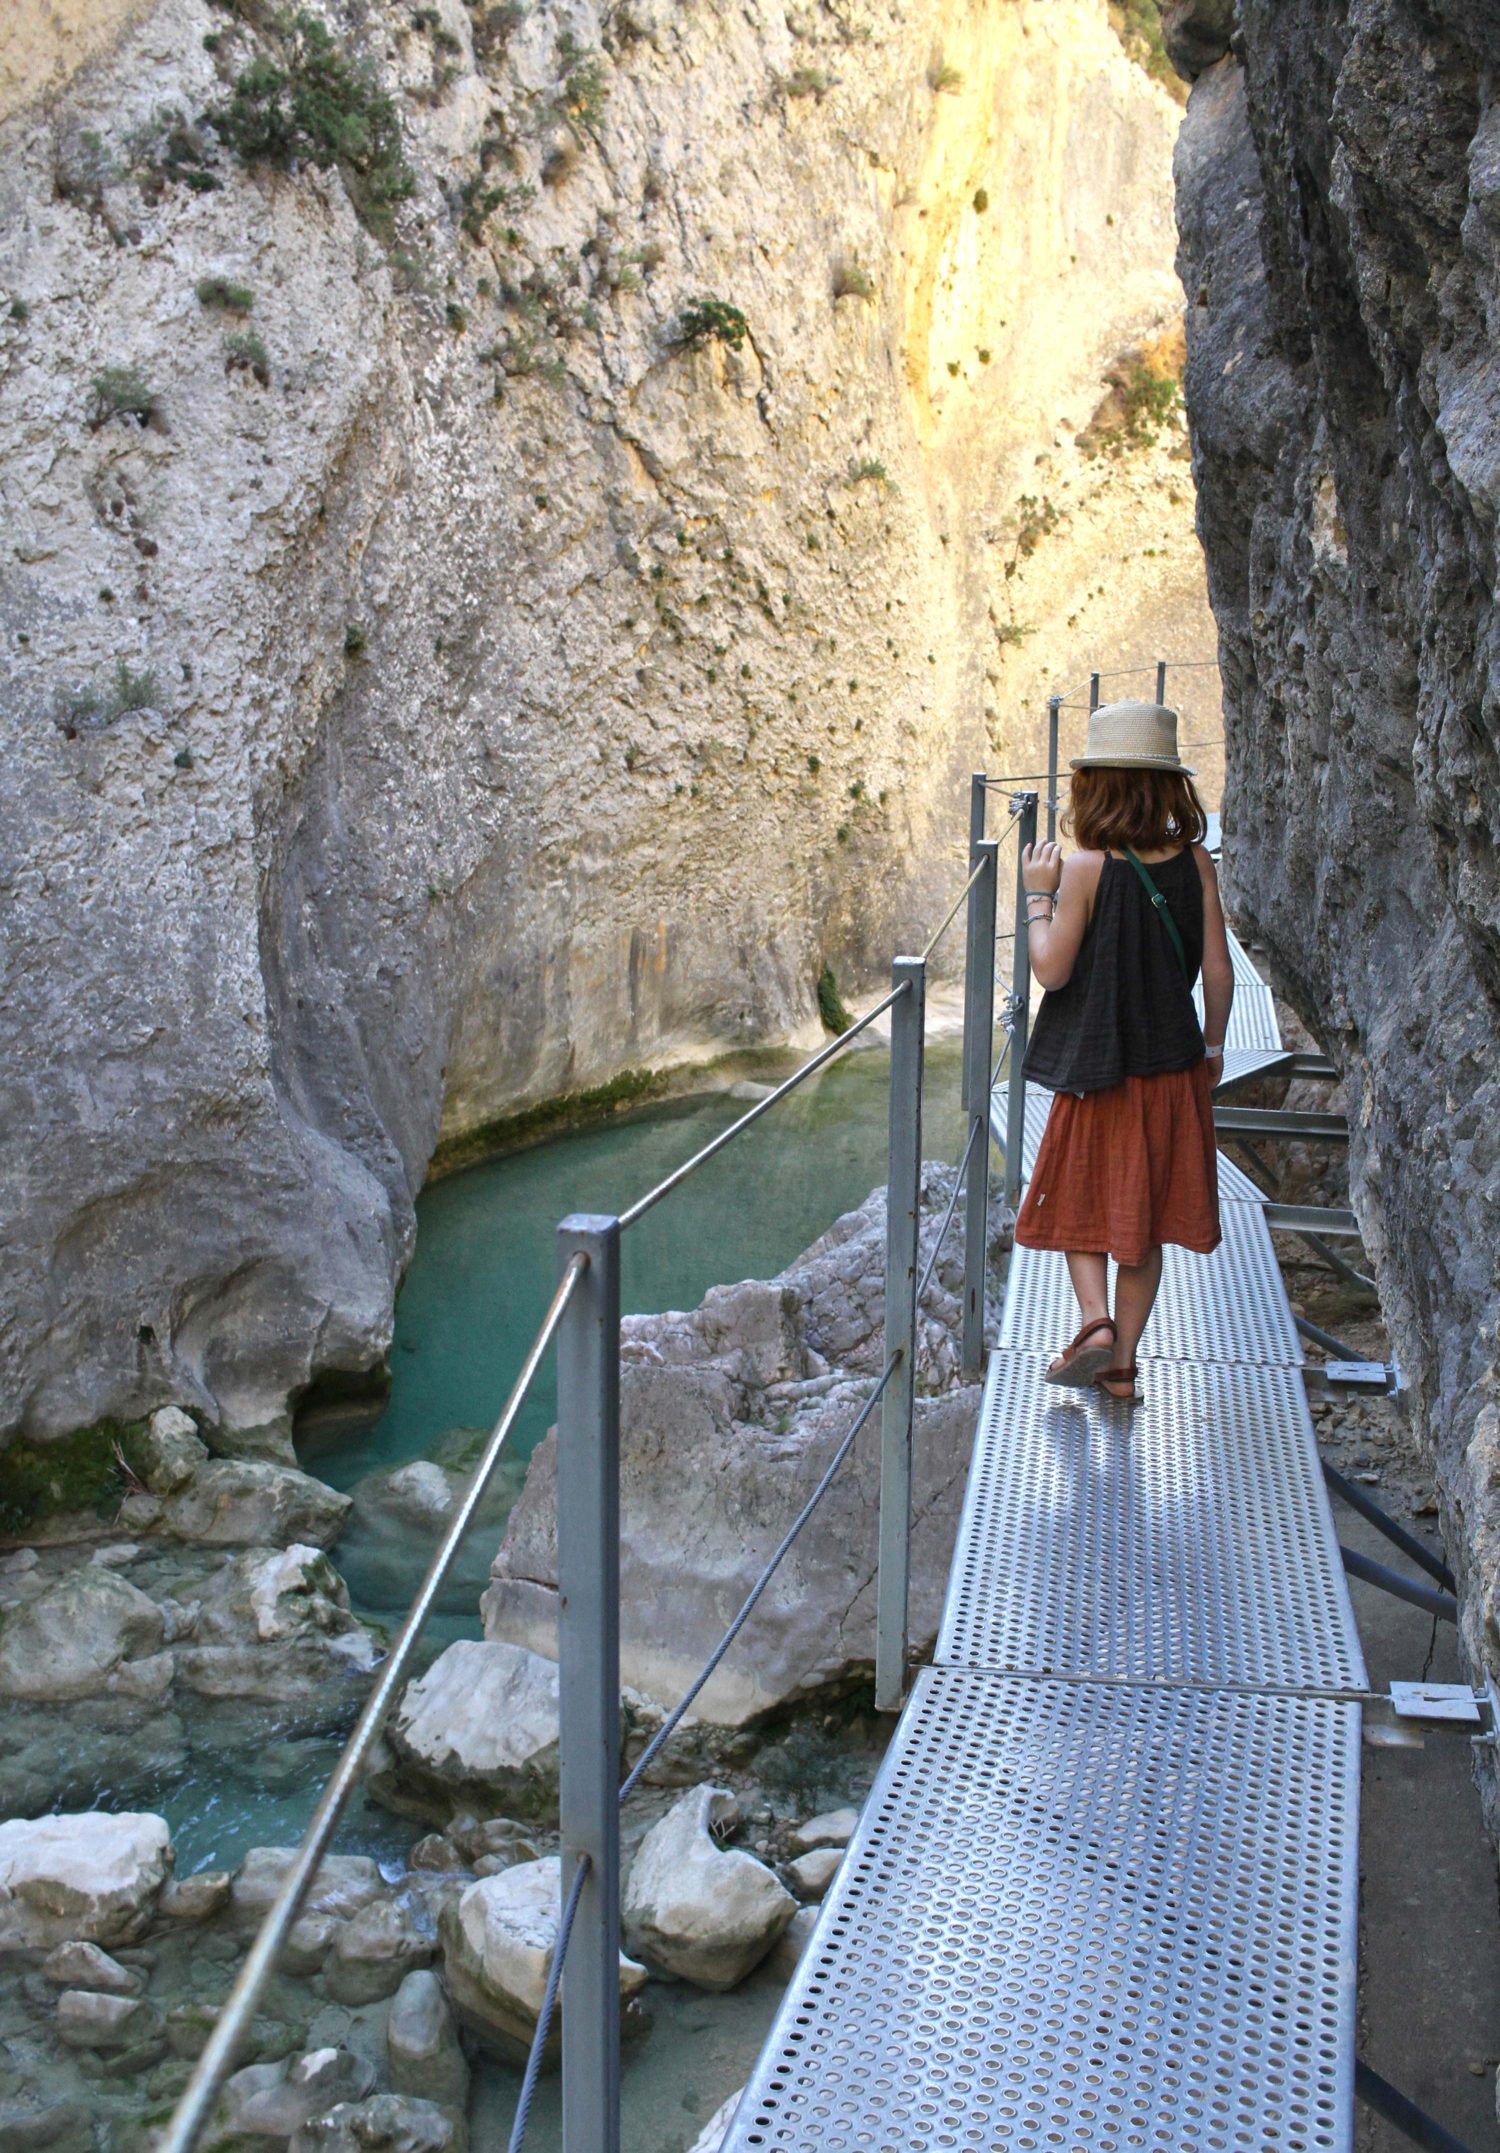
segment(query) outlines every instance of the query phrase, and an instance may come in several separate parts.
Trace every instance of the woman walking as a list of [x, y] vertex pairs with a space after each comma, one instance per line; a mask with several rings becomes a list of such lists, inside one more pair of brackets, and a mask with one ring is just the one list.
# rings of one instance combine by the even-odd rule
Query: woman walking
[[[1028, 847], [1021, 856], [1031, 968], [1045, 993], [1024, 1065], [1024, 1076], [1055, 1094], [1014, 1237], [1021, 1246], [1064, 1251], [1082, 1319], [1078, 1333], [1046, 1370], [1046, 1380], [1138, 1403], [1136, 1353], [1160, 1282], [1163, 1242], [1208, 1254], [1220, 1241], [1211, 1087], [1219, 1080], [1234, 980], [1213, 862], [1201, 843], [1208, 824], [1189, 769], [1177, 756], [1177, 712], [1156, 704], [1125, 700], [1091, 712], [1086, 753], [1072, 760], [1071, 801], [1062, 825], [1079, 847], [1065, 859], [1052, 841]], [[1191, 993], [1201, 968], [1205, 1016], [1200, 1028]], [[1114, 1311], [1109, 1306], [1107, 1260], [1118, 1262]]]

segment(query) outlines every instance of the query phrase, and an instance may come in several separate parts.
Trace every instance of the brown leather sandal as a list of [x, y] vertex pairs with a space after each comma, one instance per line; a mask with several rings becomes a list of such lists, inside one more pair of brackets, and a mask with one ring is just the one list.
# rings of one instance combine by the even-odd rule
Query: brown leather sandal
[[[1116, 1402], [1132, 1406], [1143, 1404], [1143, 1396], [1136, 1386], [1138, 1370], [1134, 1363], [1126, 1367], [1114, 1367], [1105, 1369], [1096, 1376], [1095, 1385]], [[1129, 1391], [1124, 1391], [1110, 1388], [1111, 1384], [1130, 1385]]]
[[[1046, 1369], [1043, 1380], [1055, 1386], [1090, 1388], [1112, 1359], [1117, 1332], [1113, 1320], [1106, 1317], [1084, 1325], [1064, 1351]], [[1085, 1344], [1093, 1334], [1106, 1329], [1110, 1335], [1110, 1344]]]

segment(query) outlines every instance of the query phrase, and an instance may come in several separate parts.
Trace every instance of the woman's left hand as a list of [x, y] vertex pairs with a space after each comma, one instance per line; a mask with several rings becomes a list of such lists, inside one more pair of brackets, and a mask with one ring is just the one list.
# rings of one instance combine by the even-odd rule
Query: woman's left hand
[[1055, 841], [1045, 840], [1035, 844], [1028, 844], [1021, 853], [1021, 869], [1023, 886], [1028, 893], [1049, 894], [1056, 892], [1060, 884], [1062, 872], [1062, 855], [1060, 846]]

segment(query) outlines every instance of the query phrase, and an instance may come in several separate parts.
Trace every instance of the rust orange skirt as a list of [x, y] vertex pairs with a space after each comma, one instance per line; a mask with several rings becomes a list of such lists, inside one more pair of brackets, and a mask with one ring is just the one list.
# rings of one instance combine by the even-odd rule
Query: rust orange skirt
[[1220, 1242], [1216, 1150], [1207, 1064], [1202, 1061], [1186, 1070], [1126, 1078], [1120, 1085], [1083, 1095], [1056, 1093], [1014, 1235], [1018, 1244], [1039, 1249], [1107, 1253], [1127, 1266], [1143, 1263], [1152, 1247], [1167, 1241], [1206, 1254]]

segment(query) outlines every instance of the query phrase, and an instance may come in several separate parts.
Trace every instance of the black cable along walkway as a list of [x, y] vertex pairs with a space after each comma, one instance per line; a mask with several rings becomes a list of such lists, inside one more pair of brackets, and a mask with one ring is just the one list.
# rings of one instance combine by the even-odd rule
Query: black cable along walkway
[[[1221, 1154], [1224, 1243], [1210, 1259], [1171, 1250], [1141, 1354], [1142, 1408], [1043, 1386], [1040, 1371], [1076, 1322], [1063, 1257], [1017, 1249], [1011, 1259], [997, 1352], [992, 1353], [935, 1664], [919, 1675], [856, 1833], [726, 2139], [723, 2153], [933, 2153], [945, 2148], [1160, 2153], [1348, 2149], [1353, 2129], [1360, 1697], [1367, 1684], [1300, 1373], [1301, 1351], [1257, 1189]], [[1225, 1060], [1230, 1078], [1285, 1058], [1269, 990], [1234, 944], [1237, 989]], [[1033, 1156], [1047, 1102], [1027, 1099], [1027, 1155]]]

